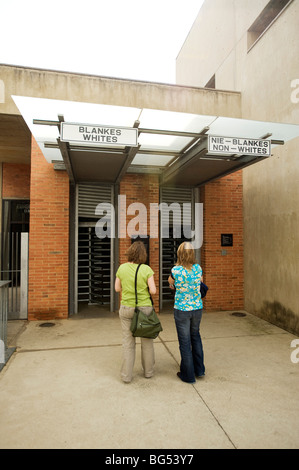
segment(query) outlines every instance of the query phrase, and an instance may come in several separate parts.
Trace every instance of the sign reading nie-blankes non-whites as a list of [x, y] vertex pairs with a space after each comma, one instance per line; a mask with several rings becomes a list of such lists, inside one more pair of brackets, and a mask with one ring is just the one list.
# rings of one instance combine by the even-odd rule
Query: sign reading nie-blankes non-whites
[[138, 146], [138, 128], [117, 127], [100, 125], [94, 125], [78, 123], [73, 123], [61, 122], [61, 141], [66, 142], [72, 142], [81, 143], [99, 146], [109, 146], [113, 147], [124, 146], [129, 146], [134, 147]]
[[271, 155], [271, 140], [267, 139], [259, 139], [231, 137], [217, 136], [210, 135], [208, 141], [208, 152], [215, 154], [232, 154], [251, 155], [262, 156], [266, 157]]

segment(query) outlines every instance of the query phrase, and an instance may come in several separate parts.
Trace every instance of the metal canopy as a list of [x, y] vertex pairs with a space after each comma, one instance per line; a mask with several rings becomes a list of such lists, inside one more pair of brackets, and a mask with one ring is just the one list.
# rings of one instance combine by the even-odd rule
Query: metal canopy
[[[88, 181], [117, 184], [126, 173], [159, 173], [161, 184], [183, 186], [199, 186], [267, 158], [262, 155], [244, 155], [240, 152], [212, 152], [208, 150], [208, 136], [217, 136], [252, 139], [270, 139], [273, 148], [299, 136], [299, 125], [274, 123], [204, 115], [199, 115], [158, 110], [35, 98], [19, 96], [12, 96], [15, 102], [47, 161], [54, 164], [54, 168], [67, 170], [72, 183]], [[62, 121], [73, 123], [96, 124], [106, 126], [138, 128], [138, 147], [121, 146], [113, 147], [92, 145], [89, 143], [61, 142], [60, 125]]]

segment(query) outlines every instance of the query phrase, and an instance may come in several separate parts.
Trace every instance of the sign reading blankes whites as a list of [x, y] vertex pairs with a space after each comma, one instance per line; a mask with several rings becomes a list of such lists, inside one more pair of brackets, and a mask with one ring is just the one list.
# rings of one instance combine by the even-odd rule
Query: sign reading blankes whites
[[95, 125], [76, 123], [61, 122], [61, 141], [66, 142], [87, 143], [92, 145], [103, 146], [119, 147], [127, 146], [134, 147], [138, 146], [138, 128], [116, 127], [99, 125]]

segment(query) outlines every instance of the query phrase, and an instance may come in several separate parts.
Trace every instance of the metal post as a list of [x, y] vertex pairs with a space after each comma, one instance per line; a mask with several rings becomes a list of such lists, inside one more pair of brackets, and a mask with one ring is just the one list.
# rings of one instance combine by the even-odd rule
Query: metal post
[[10, 281], [0, 281], [0, 372], [12, 354], [15, 350], [15, 348], [7, 348], [7, 326], [8, 304], [8, 286], [10, 283]]
[[21, 267], [20, 284], [20, 319], [28, 319], [28, 244], [29, 234], [26, 232], [21, 233], [21, 234], [21, 264], [20, 269]]

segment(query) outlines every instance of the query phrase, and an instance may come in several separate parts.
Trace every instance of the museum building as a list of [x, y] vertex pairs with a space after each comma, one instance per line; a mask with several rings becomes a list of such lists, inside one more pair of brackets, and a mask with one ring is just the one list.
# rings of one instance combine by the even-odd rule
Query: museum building
[[[253, 253], [263, 241], [265, 227], [252, 219], [251, 205], [269, 218], [272, 208], [267, 206], [264, 194], [258, 201], [259, 187], [254, 195], [250, 188], [260, 184], [260, 179], [275, 171], [279, 181], [279, 169], [273, 169], [274, 161], [287, 162], [298, 149], [299, 126], [295, 115], [258, 111], [251, 105], [248, 95], [248, 83], [243, 84], [238, 66], [232, 67], [236, 75], [232, 77], [230, 65], [225, 68], [224, 56], [213, 58], [213, 48], [209, 50], [209, 67], [203, 67], [198, 74], [194, 64], [199, 64], [200, 48], [196, 49], [192, 41], [197, 41], [198, 25], [210, 18], [217, 1], [206, 0], [177, 59], [177, 85], [171, 85], [0, 64], [0, 109], [1, 269], [2, 279], [11, 279], [10, 318], [27, 318], [31, 320], [63, 319], [92, 308], [92, 312], [117, 311], [120, 299], [114, 290], [114, 280], [119, 264], [126, 261], [126, 251], [133, 241], [140, 238], [144, 241], [158, 289], [153, 301], [157, 310], [169, 312], [173, 305], [173, 295], [167, 281], [171, 267], [175, 264], [177, 247], [184, 240], [192, 240], [209, 289], [203, 305], [206, 310], [247, 310], [259, 315], [257, 294], [253, 291], [252, 266], [257, 279], [257, 260]], [[277, 18], [273, 27], [284, 21], [284, 15], [298, 13], [298, 2], [294, 0]], [[244, 19], [235, 37], [235, 48], [240, 52], [244, 32], [248, 27]], [[227, 61], [240, 60], [245, 68], [245, 58], [236, 54]], [[258, 244], [247, 234], [256, 231], [260, 234]], [[253, 8], [256, 18], [264, 11]], [[206, 78], [211, 71], [215, 68], [212, 80]], [[272, 282], [269, 275], [262, 283]], [[220, 33], [214, 41], [222, 40]], [[266, 105], [276, 107], [272, 101]], [[225, 70], [218, 69], [220, 62]]]

